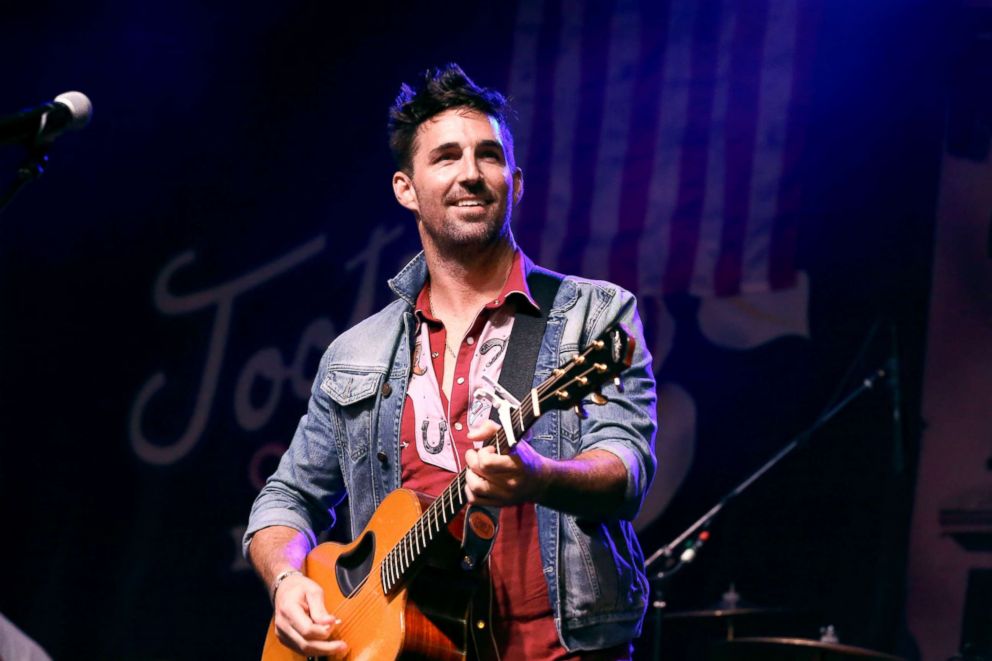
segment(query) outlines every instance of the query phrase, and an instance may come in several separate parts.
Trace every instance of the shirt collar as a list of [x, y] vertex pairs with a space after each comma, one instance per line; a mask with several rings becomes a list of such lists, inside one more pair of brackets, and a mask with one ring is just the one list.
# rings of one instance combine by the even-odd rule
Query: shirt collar
[[[514, 253], [513, 260], [506, 280], [498, 296], [484, 306], [483, 310], [495, 310], [506, 304], [511, 298], [529, 306], [534, 310], [539, 312], [540, 308], [531, 294], [526, 277], [525, 259], [522, 252], [517, 248]], [[420, 290], [415, 302], [414, 311], [418, 318], [433, 322], [439, 322], [431, 310], [430, 297], [430, 283], [429, 278]]]

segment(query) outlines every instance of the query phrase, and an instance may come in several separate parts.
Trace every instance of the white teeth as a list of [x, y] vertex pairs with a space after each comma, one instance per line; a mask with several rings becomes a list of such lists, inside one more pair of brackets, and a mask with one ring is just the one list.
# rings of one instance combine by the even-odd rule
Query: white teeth
[[475, 201], [468, 200], [466, 201], [461, 201], [457, 202], [456, 206], [461, 207], [483, 206], [483, 202]]

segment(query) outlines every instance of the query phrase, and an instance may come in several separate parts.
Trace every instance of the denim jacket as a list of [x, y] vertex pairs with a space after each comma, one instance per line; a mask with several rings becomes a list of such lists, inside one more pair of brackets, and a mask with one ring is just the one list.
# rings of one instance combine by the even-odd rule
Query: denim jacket
[[[602, 391], [610, 400], [604, 406], [587, 406], [588, 418], [581, 419], [570, 411], [550, 410], [532, 426], [531, 447], [554, 459], [567, 459], [594, 448], [613, 452], [626, 465], [628, 477], [624, 502], [612, 519], [587, 519], [536, 506], [541, 559], [559, 637], [568, 650], [601, 649], [621, 644], [639, 636], [650, 593], [643, 567], [643, 555], [630, 521], [637, 513], [657, 467], [654, 452], [656, 397], [654, 379], [633, 295], [613, 284], [566, 276], [551, 308], [534, 376], [534, 386], [548, 378], [552, 370], [579, 352], [613, 322], [624, 322], [638, 343], [631, 368], [622, 373], [623, 394], [610, 385]], [[316, 533], [334, 524], [334, 508], [349, 495], [352, 538], [359, 535], [386, 494], [400, 486], [400, 427], [415, 338], [414, 302], [428, 275], [422, 253], [388, 283], [399, 299], [336, 338], [323, 355], [307, 409], [281, 462], [253, 504], [244, 542], [246, 551], [255, 530], [281, 524], [302, 531], [315, 545]], [[525, 271], [538, 268], [525, 258]]]

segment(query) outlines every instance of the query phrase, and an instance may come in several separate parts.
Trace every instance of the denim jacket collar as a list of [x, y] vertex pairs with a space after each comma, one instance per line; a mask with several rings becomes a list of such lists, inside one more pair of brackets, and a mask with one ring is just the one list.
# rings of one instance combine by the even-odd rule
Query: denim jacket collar
[[[412, 308], [415, 304], [417, 297], [427, 280], [429, 273], [424, 253], [422, 250], [392, 278], [388, 280], [388, 285], [395, 294]], [[565, 280], [555, 300], [554, 310], [565, 310], [574, 303], [578, 293], [573, 283]], [[546, 270], [538, 266], [524, 253], [520, 250], [525, 277], [529, 277], [534, 270]]]

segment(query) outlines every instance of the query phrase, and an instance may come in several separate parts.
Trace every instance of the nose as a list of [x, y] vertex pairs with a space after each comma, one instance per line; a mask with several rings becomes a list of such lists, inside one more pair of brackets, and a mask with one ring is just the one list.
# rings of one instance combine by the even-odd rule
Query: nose
[[481, 178], [481, 173], [473, 153], [467, 153], [463, 158], [462, 168], [460, 174], [460, 179], [462, 183], [469, 184], [478, 182]]

